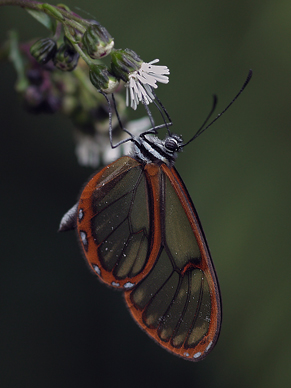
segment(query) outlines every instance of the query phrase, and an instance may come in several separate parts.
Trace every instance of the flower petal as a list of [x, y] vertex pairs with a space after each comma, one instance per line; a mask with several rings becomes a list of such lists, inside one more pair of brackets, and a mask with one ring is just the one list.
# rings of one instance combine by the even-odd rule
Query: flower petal
[[169, 82], [169, 77], [167, 76], [170, 72], [167, 66], [153, 65], [160, 61], [156, 59], [148, 63], [142, 62], [140, 69], [133, 72], [129, 75], [129, 80], [125, 86], [131, 90], [127, 91], [126, 104], [128, 107], [129, 103], [129, 92], [130, 94], [130, 103], [131, 107], [135, 110], [140, 101], [148, 105], [150, 103], [154, 101], [155, 97], [151, 89], [155, 89], [158, 87], [157, 82], [160, 82], [165, 84]]

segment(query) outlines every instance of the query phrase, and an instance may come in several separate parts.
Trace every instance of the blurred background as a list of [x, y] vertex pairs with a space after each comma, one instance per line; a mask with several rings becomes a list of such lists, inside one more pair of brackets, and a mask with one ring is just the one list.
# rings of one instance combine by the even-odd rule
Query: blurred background
[[[106, 27], [115, 39], [116, 48], [133, 48], [146, 62], [159, 57], [161, 64], [170, 67], [170, 83], [159, 87], [158, 94], [174, 121], [174, 130], [187, 140], [194, 134], [210, 111], [213, 92], [218, 95], [217, 114], [227, 105], [240, 89], [251, 67], [254, 73], [251, 83], [230, 110], [180, 155], [176, 165], [190, 193], [203, 225], [213, 257], [221, 288], [223, 304], [223, 319], [221, 335], [216, 347], [203, 362], [193, 363], [175, 357], [158, 346], [139, 329], [126, 309], [122, 294], [103, 286], [88, 269], [81, 254], [74, 232], [57, 234], [60, 218], [75, 202], [81, 188], [94, 170], [79, 166], [75, 156], [71, 122], [62, 115], [29, 115], [22, 107], [14, 87], [16, 76], [11, 63], [0, 63], [0, 158], [1, 200], [0, 323], [0, 378], [2, 387], [131, 387], [175, 387], [179, 386], [204, 387], [283, 387], [291, 385], [291, 330], [290, 179], [291, 157], [290, 153], [291, 27], [290, 1], [210, 1], [184, 0], [178, 2], [117, 0], [99, 2], [70, 0], [65, 3], [72, 9], [80, 6]], [[9, 29], [17, 29], [23, 41], [47, 35], [47, 31], [24, 11], [15, 7], [0, 7], [0, 41], [5, 40]]]

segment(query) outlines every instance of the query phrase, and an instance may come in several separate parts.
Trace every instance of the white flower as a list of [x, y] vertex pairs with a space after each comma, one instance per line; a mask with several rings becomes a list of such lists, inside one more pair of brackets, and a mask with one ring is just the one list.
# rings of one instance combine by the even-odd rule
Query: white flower
[[[104, 133], [97, 133], [93, 135], [84, 134], [79, 130], [75, 130], [76, 149], [75, 150], [79, 165], [96, 168], [101, 165], [99, 164], [106, 165], [114, 161], [122, 155], [130, 155], [132, 144], [131, 140], [125, 143], [116, 148], [111, 148], [107, 131]], [[149, 129], [151, 125], [149, 118], [147, 116], [140, 119], [128, 122], [126, 126], [127, 130], [134, 136], [137, 136], [141, 133]], [[117, 138], [113, 138], [114, 144], [129, 137], [123, 130]]]
[[133, 72], [128, 76], [129, 80], [126, 84], [126, 105], [129, 106], [129, 99], [131, 108], [136, 109], [140, 101], [148, 105], [150, 103], [155, 99], [155, 97], [152, 92], [152, 88], [156, 89], [158, 87], [157, 82], [160, 82], [166, 84], [170, 81], [168, 76], [165, 75], [171, 74], [167, 66], [152, 65], [160, 60], [156, 59], [148, 63], [143, 62], [139, 70]]

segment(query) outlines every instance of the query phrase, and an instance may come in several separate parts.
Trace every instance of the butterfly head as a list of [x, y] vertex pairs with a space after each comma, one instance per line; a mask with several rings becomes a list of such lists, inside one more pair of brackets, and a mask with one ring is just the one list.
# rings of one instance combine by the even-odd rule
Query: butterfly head
[[168, 152], [173, 154], [179, 152], [181, 152], [183, 149], [184, 144], [183, 141], [182, 137], [176, 134], [172, 134], [168, 136], [167, 136], [165, 140], [164, 141], [164, 146], [167, 151]]
[[162, 140], [156, 136], [149, 133], [144, 133], [139, 136], [132, 139], [134, 146], [133, 155], [139, 160], [145, 163], [164, 163], [171, 167], [174, 163], [176, 158], [177, 158], [178, 152], [182, 151], [184, 143], [181, 136], [174, 134], [170, 134], [163, 140]]

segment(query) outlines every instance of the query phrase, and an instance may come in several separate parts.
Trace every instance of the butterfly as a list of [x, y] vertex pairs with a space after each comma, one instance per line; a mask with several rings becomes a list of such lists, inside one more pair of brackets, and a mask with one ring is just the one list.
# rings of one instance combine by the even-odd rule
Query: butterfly
[[[207, 126], [203, 125], [188, 143], [183, 142], [182, 137], [171, 132], [167, 126], [168, 135], [162, 141], [157, 135], [159, 127], [154, 127], [137, 136], [131, 135], [126, 141], [131, 141], [133, 145], [132, 156], [124, 156], [105, 167], [91, 178], [84, 188], [77, 204], [62, 218], [60, 230], [65, 230], [76, 227], [84, 255], [90, 267], [102, 282], [124, 292], [125, 301], [133, 318], [144, 331], [160, 345], [172, 353], [188, 360], [197, 361], [202, 360], [213, 348], [218, 340], [221, 324], [221, 300], [218, 281], [204, 232], [192, 201], [186, 188], [174, 165], [178, 153], [223, 114], [240, 94], [252, 76], [251, 70], [244, 86], [228, 107]], [[111, 146], [116, 147], [125, 141], [113, 146], [110, 134]]]

